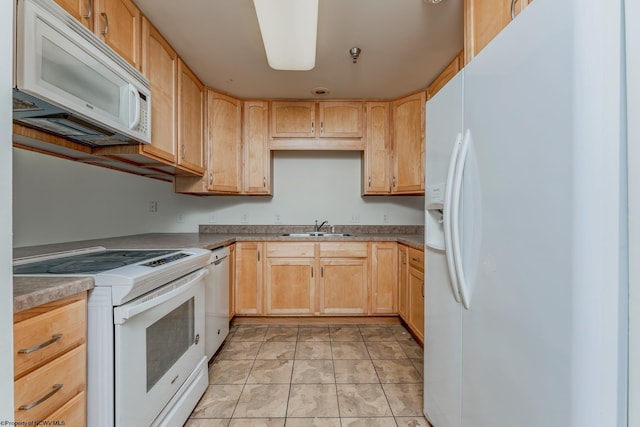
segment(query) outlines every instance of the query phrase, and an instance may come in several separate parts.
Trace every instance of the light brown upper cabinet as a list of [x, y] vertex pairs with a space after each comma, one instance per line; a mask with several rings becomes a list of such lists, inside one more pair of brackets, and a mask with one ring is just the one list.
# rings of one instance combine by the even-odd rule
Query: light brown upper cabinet
[[244, 174], [243, 185], [244, 194], [267, 195], [271, 194], [271, 162], [272, 158], [270, 154], [268, 142], [268, 101], [245, 101], [243, 105], [243, 172]]
[[178, 165], [195, 173], [201, 175], [204, 173], [203, 136], [204, 128], [204, 104], [205, 92], [204, 87], [197, 77], [179, 57], [178, 62]]
[[365, 104], [366, 116], [366, 127], [365, 134], [366, 138], [365, 149], [363, 153], [363, 171], [362, 184], [363, 189], [362, 193], [366, 195], [383, 194], [389, 194], [391, 191], [391, 159], [390, 126], [389, 102], [368, 102]]
[[359, 101], [272, 101], [270, 112], [271, 135], [270, 149], [275, 150], [363, 150], [363, 102]]
[[290, 101], [273, 101], [271, 104], [271, 136], [274, 138], [314, 138], [316, 134], [315, 126], [316, 116], [316, 102]]
[[363, 134], [363, 102], [334, 101], [336, 102], [326, 101], [328, 102], [319, 102], [318, 107], [320, 125], [318, 137], [322, 138], [361, 138]]
[[55, 0], [55, 2], [85, 26], [91, 30], [93, 29], [94, 0]]
[[425, 107], [426, 97], [425, 92], [423, 91], [398, 99], [392, 103], [392, 126], [393, 166], [392, 193], [401, 194], [424, 194], [424, 147], [425, 125]]
[[137, 69], [140, 69], [141, 27], [141, 13], [132, 0], [92, 0], [94, 3], [94, 31], [100, 38], [123, 58]]
[[427, 88], [427, 99], [430, 99], [432, 97], [454, 77], [464, 66], [464, 51], [461, 51], [443, 70], [436, 78]]
[[207, 170], [202, 178], [197, 177], [177, 176], [175, 180], [175, 192], [206, 195], [225, 194], [271, 195], [271, 157], [268, 145], [268, 101], [244, 101], [207, 89], [207, 112], [205, 145], [207, 152]]
[[177, 158], [177, 80], [178, 56], [176, 52], [149, 21], [143, 17], [142, 26], [143, 39], [142, 52], [142, 72], [149, 79], [152, 97], [152, 140], [150, 145], [141, 145], [142, 151], [151, 157], [155, 157], [170, 163], [175, 163]]
[[531, 0], [465, 0], [464, 5], [464, 15], [465, 35], [464, 46], [465, 60], [464, 64], [468, 64], [501, 30], [531, 2]]
[[241, 189], [242, 133], [242, 104], [240, 100], [207, 89], [207, 143], [208, 161], [206, 174], [208, 182], [207, 189], [213, 192], [239, 193]]

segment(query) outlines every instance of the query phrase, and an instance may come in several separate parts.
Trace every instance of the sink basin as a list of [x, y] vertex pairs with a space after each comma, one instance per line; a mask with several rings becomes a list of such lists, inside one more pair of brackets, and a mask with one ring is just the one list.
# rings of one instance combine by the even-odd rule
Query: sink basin
[[305, 233], [285, 233], [280, 236], [289, 237], [349, 237], [354, 235], [347, 233], [335, 233], [313, 232], [307, 232]]

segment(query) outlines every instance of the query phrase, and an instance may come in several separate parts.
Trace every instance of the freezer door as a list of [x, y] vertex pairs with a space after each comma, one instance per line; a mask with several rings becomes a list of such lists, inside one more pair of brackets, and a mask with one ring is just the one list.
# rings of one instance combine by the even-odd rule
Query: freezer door
[[620, 125], [619, 44], [614, 41], [621, 28], [615, 21], [621, 16], [620, 2], [535, 0], [465, 68], [464, 109], [465, 129], [470, 129], [472, 140], [464, 174], [463, 195], [463, 265], [469, 288], [469, 310], [463, 310], [462, 425], [466, 427], [576, 427], [590, 425], [618, 426], [616, 402], [623, 385], [618, 383], [619, 339], [617, 300], [621, 294], [620, 261], [619, 255], [622, 211], [620, 207]]
[[[457, 302], [444, 251], [427, 246], [425, 250], [425, 318], [424, 377], [424, 410], [426, 416], [434, 427], [461, 427], [461, 367], [462, 347], [461, 343], [462, 325], [461, 305]], [[462, 130], [463, 88], [464, 77], [462, 72], [457, 75], [426, 104], [426, 155], [427, 187], [446, 182], [452, 149]], [[432, 227], [427, 222], [425, 230], [427, 240], [432, 237], [429, 233], [442, 233], [442, 228]]]

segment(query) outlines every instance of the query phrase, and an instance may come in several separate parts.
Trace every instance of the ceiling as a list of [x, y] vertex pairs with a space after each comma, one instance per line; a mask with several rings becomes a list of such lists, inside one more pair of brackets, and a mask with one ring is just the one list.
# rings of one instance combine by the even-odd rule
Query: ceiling
[[[444, 0], [436, 5], [422, 0], [319, 0], [318, 36], [315, 68], [309, 71], [275, 71], [268, 66], [252, 0], [135, 0], [137, 4], [206, 86], [242, 98], [319, 99], [310, 92], [317, 87], [327, 88], [330, 93], [322, 98], [391, 99], [425, 88], [463, 47], [463, 0]], [[349, 51], [355, 45], [362, 50], [357, 64], [352, 62]]]

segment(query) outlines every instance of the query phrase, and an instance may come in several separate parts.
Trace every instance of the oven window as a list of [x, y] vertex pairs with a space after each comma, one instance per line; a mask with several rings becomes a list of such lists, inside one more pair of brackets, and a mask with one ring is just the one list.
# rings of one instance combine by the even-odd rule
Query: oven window
[[187, 301], [157, 321], [146, 329], [147, 393], [189, 348], [194, 343], [194, 297]]

